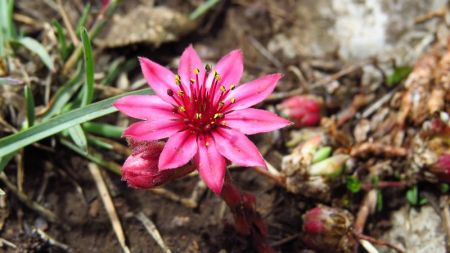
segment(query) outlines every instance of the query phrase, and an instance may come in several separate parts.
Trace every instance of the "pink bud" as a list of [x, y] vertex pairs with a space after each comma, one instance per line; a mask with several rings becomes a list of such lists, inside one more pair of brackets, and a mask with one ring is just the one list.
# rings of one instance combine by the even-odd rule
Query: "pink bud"
[[434, 163], [431, 167], [431, 171], [435, 173], [441, 181], [450, 182], [450, 153], [448, 154], [442, 154], [438, 159], [435, 164]]
[[108, 7], [110, 3], [110, 0], [102, 0], [101, 9], [101, 13], [103, 13]]
[[318, 124], [320, 120], [320, 106], [319, 102], [315, 99], [307, 96], [293, 96], [283, 101], [280, 106], [282, 109], [284, 114], [291, 119], [295, 123], [297, 127], [309, 126], [313, 126]]
[[142, 189], [146, 189], [158, 186], [166, 182], [185, 175], [194, 169], [191, 167], [183, 167], [178, 169], [159, 171], [158, 168], [158, 163], [159, 157], [163, 149], [164, 145], [162, 142], [138, 142], [134, 140], [129, 140], [130, 147], [132, 148], [132, 153], [126, 160], [121, 169], [122, 175], [122, 180], [127, 182], [130, 187]]
[[353, 216], [345, 210], [319, 205], [318, 207], [308, 210], [303, 216], [303, 242], [309, 247], [321, 251], [327, 251], [330, 249], [336, 249], [336, 252], [344, 251], [353, 248], [355, 241], [349, 232], [353, 223]]

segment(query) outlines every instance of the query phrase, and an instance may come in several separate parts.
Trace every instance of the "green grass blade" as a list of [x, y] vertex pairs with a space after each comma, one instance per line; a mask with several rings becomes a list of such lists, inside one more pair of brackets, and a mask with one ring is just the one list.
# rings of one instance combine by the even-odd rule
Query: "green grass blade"
[[83, 89], [84, 89], [82, 100], [82, 106], [84, 106], [91, 103], [93, 99], [94, 89], [94, 67], [92, 50], [92, 46], [89, 37], [88, 32], [84, 27], [81, 32], [81, 37], [82, 37], [84, 57], [85, 67], [85, 85]]
[[75, 73], [69, 81], [67, 81], [64, 85], [60, 87], [51, 100], [49, 109], [42, 115], [42, 121], [44, 121], [59, 113], [63, 110], [64, 106], [69, 102], [71, 98], [80, 87], [82, 83], [80, 79], [82, 75], [81, 66], [79, 65]]
[[6, 155], [7, 156], [0, 157], [0, 172], [2, 172], [10, 161], [18, 152], [19, 151], [16, 151], [11, 153]]
[[92, 149], [90, 149], [88, 153], [85, 152], [69, 141], [64, 139], [60, 139], [61, 143], [62, 144], [73, 151], [77, 153], [81, 156], [101, 166], [110, 170], [116, 174], [121, 175], [120, 171], [121, 167], [115, 163], [110, 161], [99, 153]]
[[107, 72], [105, 77], [100, 83], [100, 84], [105, 85], [111, 85], [117, 78], [120, 73], [121, 69], [122, 63], [124, 63], [124, 59], [125, 58], [121, 57], [117, 59], [116, 59], [111, 63], [109, 68]]
[[87, 152], [87, 146], [88, 148], [87, 140], [86, 136], [83, 129], [82, 129], [80, 125], [76, 125], [76, 126], [69, 128], [68, 131], [69, 135], [74, 143], [80, 148], [86, 152]]
[[219, 3], [222, 0], [208, 0], [202, 4], [195, 10], [189, 15], [189, 19], [194, 20], [205, 14], [205, 13], [215, 5]]
[[60, 54], [62, 59], [65, 60], [69, 55], [69, 48], [67, 42], [66, 36], [64, 32], [64, 28], [62, 26], [57, 20], [53, 20], [53, 22], [52, 22], [55, 29], [58, 41], [58, 45]]
[[35, 103], [31, 88], [27, 85], [26, 85], [24, 89], [24, 93], [26, 105], [26, 112], [27, 116], [28, 126], [29, 127], [33, 126], [35, 121]]
[[112, 103], [121, 97], [128, 95], [145, 94], [154, 94], [149, 88], [141, 90], [130, 92], [91, 104], [81, 108], [62, 114], [42, 123], [15, 134], [5, 137], [0, 139], [0, 157], [3, 157], [8, 154], [33, 143], [53, 135], [63, 130], [71, 127], [100, 117], [117, 111], [117, 109], [111, 105]]
[[90, 13], [91, 7], [90, 3], [87, 3], [84, 8], [81, 16], [77, 24], [76, 28], [76, 32], [80, 34], [86, 25], [87, 18], [88, 18]]
[[117, 139], [122, 137], [122, 134], [124, 130], [124, 128], [108, 124], [99, 123], [91, 122], [87, 122], [82, 125], [82, 126], [85, 131], [93, 134], [109, 138], [115, 138]]
[[35, 53], [40, 57], [43, 62], [47, 67], [49, 69], [53, 72], [54, 68], [53, 61], [48, 53], [45, 49], [39, 42], [32, 38], [28, 37], [24, 37], [14, 41], [20, 44], [29, 50]]

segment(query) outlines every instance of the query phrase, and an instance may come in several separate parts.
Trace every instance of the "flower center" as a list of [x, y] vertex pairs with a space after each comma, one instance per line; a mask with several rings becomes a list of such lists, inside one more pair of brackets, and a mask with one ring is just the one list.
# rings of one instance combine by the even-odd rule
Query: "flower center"
[[231, 104], [235, 103], [236, 99], [233, 97], [229, 98], [227, 97], [230, 91], [234, 90], [235, 85], [230, 85], [229, 90], [225, 86], [219, 84], [221, 79], [220, 74], [215, 71], [212, 73], [210, 65], [206, 65], [202, 80], [200, 77], [201, 73], [198, 68], [194, 69], [195, 77], [189, 80], [189, 85], [183, 83], [179, 75], [175, 75], [175, 82], [179, 90], [174, 90], [168, 89], [166, 93], [174, 99], [174, 112], [178, 114], [185, 124], [187, 128], [198, 133], [205, 133], [224, 125], [224, 116], [229, 112], [229, 108]]

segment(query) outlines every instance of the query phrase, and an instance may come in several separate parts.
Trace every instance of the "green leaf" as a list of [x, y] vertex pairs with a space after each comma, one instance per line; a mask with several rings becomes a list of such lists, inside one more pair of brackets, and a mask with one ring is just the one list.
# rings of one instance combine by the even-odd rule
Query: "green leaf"
[[75, 93], [80, 87], [83, 84], [80, 80], [82, 75], [81, 66], [79, 65], [75, 73], [70, 80], [65, 83], [64, 85], [60, 87], [52, 98], [50, 102], [50, 106], [48, 110], [44, 113], [42, 117], [42, 121], [46, 120], [57, 114], [61, 113], [63, 109], [67, 104]]
[[52, 22], [55, 29], [58, 41], [58, 45], [61, 57], [64, 60], [66, 60], [69, 55], [69, 50], [65, 33], [64, 34], [64, 30], [62, 26], [57, 20], [53, 20], [53, 22]]
[[402, 67], [397, 67], [392, 74], [386, 77], [386, 84], [390, 87], [395, 85], [399, 83], [403, 80], [411, 73], [412, 69], [412, 68], [408, 66], [404, 66]]
[[382, 192], [381, 190], [377, 190], [377, 200], [376, 207], [378, 212], [381, 212], [383, 208], [383, 197]]
[[87, 3], [84, 8], [81, 16], [76, 27], [76, 32], [80, 34], [86, 25], [87, 18], [89, 17], [91, 7], [90, 3]]
[[37, 54], [41, 59], [48, 69], [52, 71], [54, 70], [54, 67], [53, 62], [50, 56], [43, 46], [37, 41], [35, 39], [28, 37], [24, 37], [17, 40], [15, 40], [15, 42], [20, 44], [29, 50]]
[[92, 50], [92, 46], [89, 37], [88, 32], [84, 27], [81, 32], [81, 37], [82, 37], [84, 57], [85, 67], [85, 82], [84, 91], [82, 99], [82, 106], [84, 106], [91, 103], [93, 99], [94, 89], [94, 67]]
[[208, 0], [202, 4], [189, 15], [189, 19], [194, 20], [200, 17], [206, 13], [207, 13], [208, 10], [221, 1], [219, 0]]
[[62, 144], [73, 151], [77, 153], [81, 156], [103, 167], [108, 169], [116, 174], [120, 175], [120, 166], [115, 163], [108, 160], [101, 154], [92, 149], [90, 149], [88, 153], [85, 152], [74, 144], [67, 140], [63, 139], [61, 139], [61, 144]]
[[450, 188], [449, 186], [450, 185], [446, 183], [442, 183], [441, 185], [440, 183], [440, 189], [441, 193], [448, 193]]
[[69, 128], [68, 131], [69, 135], [74, 143], [79, 147], [86, 152], [87, 152], [87, 147], [88, 147], [87, 143], [87, 139], [83, 130], [80, 125], [76, 125], [76, 126]]
[[8, 154], [24, 147], [28, 145], [53, 135], [63, 130], [74, 126], [117, 111], [112, 105], [113, 102], [122, 97], [127, 95], [146, 94], [154, 94], [149, 88], [141, 90], [130, 92], [91, 104], [60, 115], [40, 124], [39, 124], [20, 132], [0, 139], [0, 157], [3, 157]]
[[355, 193], [359, 192], [361, 189], [361, 185], [362, 185], [360, 181], [357, 177], [353, 176], [348, 176], [346, 182], [346, 186], [347, 188], [350, 192]]
[[414, 186], [406, 192], [406, 197], [408, 201], [411, 205], [417, 205], [419, 203], [418, 188], [416, 184], [415, 186]]
[[331, 155], [332, 149], [331, 147], [326, 146], [321, 148], [314, 153], [313, 159], [313, 163], [316, 163], [321, 161], [327, 158]]
[[16, 151], [11, 153], [4, 156], [0, 157], [0, 172], [2, 172], [10, 161], [18, 152], [19, 151]]
[[82, 125], [82, 126], [85, 131], [93, 134], [109, 138], [115, 138], [117, 139], [122, 137], [122, 134], [125, 129], [125, 128], [112, 125], [108, 124], [99, 123], [91, 122], [87, 122]]
[[111, 63], [106, 75], [101, 82], [102, 85], [111, 85], [114, 80], [116, 79], [120, 72], [122, 63], [124, 62], [124, 58], [120, 57], [121, 58], [116, 59]]
[[24, 89], [24, 93], [26, 104], [27, 122], [29, 127], [33, 126], [35, 121], [35, 104], [34, 99], [31, 88], [27, 85], [26, 85]]

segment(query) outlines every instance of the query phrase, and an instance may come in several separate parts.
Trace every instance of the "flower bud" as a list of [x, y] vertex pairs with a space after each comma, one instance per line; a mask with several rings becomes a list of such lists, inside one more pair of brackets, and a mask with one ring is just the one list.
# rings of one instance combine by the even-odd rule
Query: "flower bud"
[[355, 244], [354, 237], [351, 235], [350, 230], [354, 220], [353, 216], [346, 210], [320, 205], [310, 210], [303, 215], [303, 240], [306, 245], [311, 248], [323, 252], [328, 252], [331, 248], [335, 252], [347, 252], [352, 249]]
[[191, 167], [183, 167], [178, 169], [159, 171], [158, 168], [158, 163], [159, 157], [163, 149], [164, 145], [162, 142], [140, 142], [130, 139], [129, 144], [132, 149], [132, 153], [126, 160], [121, 169], [122, 176], [122, 180], [127, 182], [130, 187], [142, 189], [146, 189], [158, 186], [166, 182], [185, 175], [194, 169]]
[[442, 154], [435, 163], [431, 166], [430, 170], [435, 174], [440, 181], [443, 181], [450, 182], [450, 153], [446, 154]]
[[319, 102], [315, 99], [307, 96], [293, 96], [283, 101], [280, 106], [284, 115], [288, 117], [295, 123], [297, 127], [312, 126], [317, 125], [320, 120], [320, 106]]

